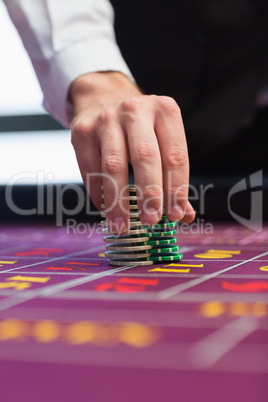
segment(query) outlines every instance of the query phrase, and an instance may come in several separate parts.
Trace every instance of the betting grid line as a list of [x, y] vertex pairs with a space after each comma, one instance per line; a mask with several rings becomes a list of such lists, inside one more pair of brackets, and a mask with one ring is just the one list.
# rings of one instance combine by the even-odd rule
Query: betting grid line
[[[89, 300], [96, 300], [100, 299], [107, 300], [114, 300], [116, 301], [120, 300], [140, 302], [147, 301], [160, 303], [164, 302], [171, 303], [178, 303], [184, 302], [191, 303], [195, 303], [199, 301], [203, 302], [213, 300], [217, 300], [229, 302], [230, 301], [237, 301], [238, 298], [237, 294], [214, 293], [186, 292], [182, 294], [180, 293], [171, 299], [157, 299], [154, 292], [145, 292], [139, 293], [139, 297], [137, 299], [137, 294], [134, 293], [132, 294], [100, 292], [96, 292], [92, 290], [71, 290], [67, 291], [64, 291], [60, 293], [46, 296], [51, 298], [60, 299]], [[256, 301], [256, 294], [239, 294], [239, 301]], [[258, 301], [268, 302], [268, 295], [262, 294], [258, 294]]]
[[[68, 256], [62, 256], [64, 257], [60, 257], [53, 259], [53, 260], [57, 259], [55, 260], [60, 259], [58, 260], [65, 259], [67, 257], [68, 259]], [[49, 262], [52, 260], [47, 260], [49, 261], [43, 261], [39, 263], [41, 264], [45, 262]], [[76, 275], [86, 275], [88, 274], [77, 273]], [[245, 263], [252, 261], [249, 258], [249, 260], [242, 262]], [[9, 270], [5, 272], [12, 271], [13, 271], [13, 269]], [[18, 270], [24, 267], [20, 267], [16, 269], [18, 269]], [[133, 268], [131, 267], [125, 267], [126, 269], [129, 268]], [[253, 258], [256, 259], [260, 257], [260, 256], [255, 257], [257, 258]], [[36, 264], [31, 264], [34, 265], [38, 265]], [[233, 260], [231, 261], [235, 261], [237, 260]], [[237, 265], [241, 265], [243, 264], [239, 264]], [[232, 267], [232, 268], [236, 268], [234, 267], [236, 266]], [[231, 269], [231, 267], [228, 268]], [[112, 271], [115, 272], [115, 270]], [[224, 276], [225, 275], [221, 276], [224, 277]], [[27, 272], [22, 272], [25, 273]], [[121, 274], [116, 274], [119, 275]], [[56, 285], [51, 285], [54, 286]], [[29, 266], [31, 266], [30, 264]], [[35, 273], [36, 275], [36, 272]], [[89, 276], [89, 273], [88, 275]], [[202, 276], [203, 278], [203, 275]], [[258, 276], [259, 278], [259, 275]]]
[[[154, 273], [150, 272], [150, 276], [155, 277], [162, 278], [160, 277], [175, 278], [192, 278], [190, 277], [197, 278], [202, 277], [205, 275], [203, 274], [198, 274], [178, 273], [173, 273], [175, 274], [169, 273]], [[231, 275], [225, 274], [221, 275], [221, 278], [238, 278], [257, 279], [259, 278], [264, 279], [268, 279], [268, 273], [266, 274], [261, 274], [257, 275], [253, 274], [229, 274]], [[138, 276], [147, 276], [146, 274], [149, 272], [138, 272], [136, 273], [130, 273], [127, 275], [133, 277]], [[123, 276], [123, 274], [118, 273], [120, 274], [116, 274], [113, 276]], [[27, 272], [30, 273], [32, 272]]]
[[[51, 296], [46, 296], [47, 298], [62, 299], [89, 300], [95, 300], [102, 299], [119, 301], [117, 300], [133, 301], [137, 302], [146, 301], [159, 303], [163, 302], [170, 303], [198, 303], [202, 302], [219, 300], [222, 302], [234, 302], [238, 300], [238, 296], [236, 294], [214, 293], [210, 293], [192, 292], [186, 292], [178, 295], [172, 299], [159, 300], [155, 299], [153, 292], [144, 292], [137, 298], [135, 294], [131, 295], [111, 293], [98, 293], [94, 291], [74, 291], [64, 291], [58, 294], [54, 294]], [[239, 301], [244, 302], [256, 302], [256, 294], [239, 294]], [[0, 290], [0, 297], [13, 296], [15, 292], [6, 290]], [[264, 294], [258, 294], [258, 302], [268, 303], [268, 296]]]
[[[73, 257], [77, 255], [80, 255], [89, 251], [88, 249], [62, 256], [58, 256], [51, 259], [45, 261], [41, 261], [37, 263], [28, 264], [24, 266], [20, 267], [13, 268], [8, 270], [1, 271], [0, 274], [4, 273], [8, 273], [11, 272], [25, 268], [52, 262], [55, 261], [63, 260], [67, 258]], [[24, 302], [25, 300], [10, 300], [14, 298], [12, 295], [6, 299], [2, 301], [0, 301], [0, 311], [18, 304]], [[104, 245], [100, 245], [90, 249], [90, 252], [102, 251]], [[34, 292], [32, 291], [26, 291], [28, 292], [23, 292], [15, 296], [15, 299], [17, 297], [21, 299], [25, 294], [29, 294], [29, 292]], [[86, 276], [90, 277], [93, 275], [89, 274]], [[81, 274], [78, 271], [77, 275]], [[31, 296], [30, 299], [32, 298]], [[6, 305], [7, 307], [4, 306]]]
[[[30, 260], [39, 259], [44, 259], [44, 261], [46, 260], [47, 256], [20, 256], [12, 255], [14, 256], [6, 255], [2, 255], [1, 253], [0, 258], [3, 259], [1, 258], [6, 258], [10, 259], [19, 258], [20, 260], [27, 259], [32, 259]], [[17, 252], [17, 249], [16, 250]]]
[[[10, 256], [0, 255], [1, 260], [3, 258], [12, 259], [16, 258], [20, 260], [25, 259], [41, 259], [43, 258], [43, 263], [46, 262], [46, 257], [39, 256], [37, 257], [30, 256], [32, 257], [16, 256]], [[99, 260], [103, 260], [104, 258], [105, 257], [100, 257], [90, 256], [88, 257], [77, 257], [78, 260], [82, 260], [86, 258], [88, 259]], [[196, 261], [198, 260], [194, 259], [183, 258], [182, 262], [189, 262]], [[213, 261], [218, 262], [226, 262], [226, 259], [218, 259], [214, 258]], [[233, 259], [230, 261], [234, 262], [238, 262], [243, 261], [245, 260], [239, 259]], [[213, 259], [202, 259], [202, 262], [211, 262], [212, 260]], [[263, 259], [259, 261], [267, 262], [268, 260], [268, 259]], [[58, 258], [64, 259], [64, 256], [60, 257]], [[263, 247], [257, 250], [263, 249]]]
[[[202, 275], [202, 277], [200, 283], [204, 281], [217, 276], [221, 274], [221, 272], [227, 271], [236, 267], [237, 266], [244, 264], [253, 260], [255, 260], [267, 254], [268, 254], [268, 252], [266, 252], [254, 257], [250, 259], [246, 260], [241, 263], [223, 270], [219, 271], [215, 273], [206, 275]], [[26, 265], [28, 266], [14, 268], [9, 270], [2, 271], [1, 273], [15, 271], [15, 270], [19, 270], [23, 268], [32, 266], [44, 263], [45, 262], [49, 262], [57, 260], [62, 260], [69, 257], [74, 255], [89, 252], [88, 248], [87, 250], [80, 251], [69, 255], [61, 256], [45, 261], [40, 261], [42, 262]], [[154, 299], [149, 296], [154, 296], [150, 293], [146, 295], [144, 295], [146, 300], [152, 300]], [[102, 250], [102, 247], [103, 246], [99, 246], [92, 249], [90, 251], [92, 252], [93, 250], [98, 252], [100, 247], [101, 247]], [[84, 274], [78, 272], [78, 273], [75, 274], [78, 275], [84, 276]], [[91, 277], [93, 275], [91, 274], [86, 274], [86, 275]], [[86, 298], [84, 294], [82, 298], [82, 300]], [[92, 299], [89, 294], [87, 298]], [[158, 293], [166, 292], [166, 290], [162, 291]], [[130, 267], [127, 268], [134, 268], [134, 266]], [[178, 286], [182, 286], [177, 284], [176, 289]], [[32, 273], [36, 275], [37, 272]], [[190, 281], [190, 283], [194, 282], [195, 280], [194, 281]], [[116, 272], [114, 269], [112, 272]], [[24, 270], [23, 273], [27, 273]], [[75, 290], [74, 293], [78, 293]], [[192, 286], [188, 286], [190, 287], [194, 286], [193, 284]], [[33, 291], [29, 291], [27, 292], [31, 292]], [[97, 248], [98, 250], [95, 250]], [[186, 283], [189, 284], [189, 282]], [[176, 293], [178, 293], [177, 290]], [[77, 298], [80, 299], [80, 297]], [[129, 274], [132, 275], [134, 274]]]
[[[3, 258], [12, 259], [16, 258], [20, 260], [27, 259], [32, 260], [37, 259], [41, 259], [45, 260], [42, 262], [46, 262], [47, 255], [46, 257], [42, 256], [19, 256], [13, 255], [15, 256], [5, 255], [0, 255], [1, 260]], [[99, 260], [105, 258], [103, 257], [95, 257], [89, 256], [91, 257], [85, 257], [88, 258], [97, 259]], [[77, 257], [77, 259], [84, 259], [86, 258], [84, 257]], [[63, 256], [62, 258], [64, 258]]]
[[207, 369], [212, 367], [219, 361], [229, 352], [233, 349], [243, 340], [258, 329], [258, 321], [257, 317], [248, 316], [244, 317], [241, 317], [221, 327], [196, 343], [195, 343], [190, 352], [190, 357], [195, 367], [202, 369]]
[[[74, 257], [74, 256], [84, 254], [89, 251], [87, 248], [86, 250], [84, 250], [73, 253], [63, 256], [59, 256], [45, 261], [41, 261], [36, 263], [29, 264], [24, 266], [18, 267], [3, 271], [0, 271], [0, 274], [4, 273], [8, 273], [13, 271], [17, 269], [22, 269], [38, 265], [40, 265], [45, 263], [49, 263], [54, 261], [63, 260], [67, 258]], [[103, 249], [103, 245], [101, 246], [97, 246], [91, 249], [90, 250], [90, 252], [102, 251]]]
[[217, 244], [214, 242], [215, 243], [211, 243], [208, 245], [196, 245], [196, 247], [195, 248], [199, 250], [205, 250], [209, 247], [207, 246], [216, 247], [220, 250], [223, 249], [225, 249], [225, 247], [234, 248], [238, 248], [238, 246], [240, 250], [250, 250], [248, 251], [260, 250], [264, 248], [268, 244], [262, 244], [258, 246], [242, 246], [238, 244], [231, 244], [227, 243]]
[[[63, 291], [59, 293], [55, 293], [52, 295], [46, 295], [46, 297], [60, 299], [88, 300], [114, 300], [118, 301], [119, 300], [140, 302], [147, 301], [158, 302], [155, 297], [154, 292], [146, 292], [146, 291], [139, 293], [138, 297], [137, 299], [137, 294], [133, 293], [134, 294], [121, 293], [119, 294], [115, 293], [101, 292], [97, 292], [93, 290], [69, 290], [67, 291]], [[133, 267], [128, 267], [131, 268]]]
[[[84, 250], [67, 255], [63, 256], [56, 257], [52, 259], [35, 263], [29, 264], [24, 266], [13, 268], [8, 270], [0, 271], [0, 274], [12, 272], [16, 270], [19, 270], [30, 267], [43, 264], [45, 263], [49, 263], [54, 261], [66, 259], [70, 257], [74, 257], [74, 256], [83, 254], [90, 251], [90, 253], [103, 250], [103, 245], [95, 247], [89, 250]], [[186, 247], [181, 249], [184, 252], [191, 251], [195, 248], [193, 247]], [[99, 259], [103, 261], [104, 260], [99, 257], [99, 258], [90, 257], [95, 260], [99, 260]], [[134, 266], [129, 267], [132, 268], [136, 267], [139, 265], [138, 264]], [[82, 273], [77, 273], [77, 275], [82, 275]], [[116, 272], [116, 270], [113, 271]]]
[[262, 257], [263, 256], [268, 255], [268, 251], [266, 251], [266, 252], [239, 263], [232, 266], [213, 273], [211, 273], [187, 282], [182, 284], [177, 285], [165, 290], [159, 291], [157, 297], [161, 300], [169, 298], [188, 289], [200, 284], [210, 279], [212, 279], [222, 274], [223, 273], [233, 269], [239, 266], [255, 260]]
[[[80, 291], [71, 290], [69, 291], [63, 291], [59, 294], [47, 295], [46, 298], [61, 299], [72, 299], [77, 301], [82, 300], [97, 300], [116, 301], [121, 300], [133, 302], [142, 302], [144, 301], [160, 303], [164, 302], [167, 303], [194, 303], [200, 303], [217, 300], [223, 302], [229, 303], [238, 301], [247, 303], [252, 303], [256, 302], [256, 294], [240, 294], [239, 297], [235, 294], [217, 293], [209, 293], [211, 294], [196, 292], [186, 292], [182, 294], [178, 294], [174, 299], [157, 300], [154, 295], [150, 292], [140, 294], [138, 299], [135, 294], [131, 295], [123, 294], [95, 292], [96, 291], [86, 291], [78, 290]], [[0, 290], [0, 297], [14, 296], [14, 292], [6, 290]], [[264, 294], [258, 294], [258, 302], [268, 303], [268, 296]]]
[[89, 282], [108, 276], [113, 272], [116, 272], [126, 270], [132, 268], [131, 266], [126, 266], [110, 270], [101, 272], [101, 273], [94, 274], [87, 277], [82, 277], [72, 280], [57, 284], [52, 285], [36, 290], [22, 292], [14, 297], [7, 298], [0, 302], [0, 311], [2, 311], [19, 304], [33, 299], [40, 296], [48, 296], [54, 293], [59, 292], [63, 290]]
[[[243, 294], [242, 291], [239, 295], [236, 293], [214, 292], [186, 292], [182, 293], [179, 293], [171, 299], [164, 299], [165, 301], [176, 302], [194, 303], [198, 302], [215, 301], [215, 300], [223, 302], [233, 302], [237, 301], [246, 302], [257, 302], [255, 301], [261, 302], [268, 303], [268, 295], [264, 293], [258, 293], [258, 298], [256, 301], [256, 293], [247, 293]], [[162, 301], [164, 300], [159, 300]]]
[[[25, 274], [30, 275], [28, 274], [35, 275], [47, 275], [51, 276], [55, 275], [62, 276], [89, 276], [94, 274], [95, 273], [77, 271], [73, 272], [59, 271], [36, 271], [20, 271], [20, 268], [18, 268], [18, 271], [14, 271], [11, 273], [16, 274]], [[101, 267], [101, 265], [97, 266], [95, 267]]]
[[[20, 271], [20, 268], [18, 268], [18, 271], [12, 271], [17, 274], [38, 275], [42, 275], [47, 274], [50, 276], [56, 275], [61, 276], [89, 276], [95, 273], [76, 271], [78, 272], [55, 271], [51, 272], [51, 271], [42, 272], [38, 271]], [[197, 274], [177, 273], [171, 274], [173, 273], [155, 273], [149, 272], [150, 277], [155, 277], [159, 278], [163, 277], [168, 278], [196, 278], [203, 277], [205, 274]], [[225, 274], [221, 275], [221, 278], [237, 278], [242, 279], [240, 278], [251, 279], [268, 279], [268, 273], [266, 274], [261, 274], [257, 275], [251, 274], [229, 274], [231, 275]], [[144, 272], [128, 273], [128, 277], [144, 276], [148, 277], [148, 271]], [[125, 275], [120, 273], [115, 273], [113, 276], [120, 277]]]

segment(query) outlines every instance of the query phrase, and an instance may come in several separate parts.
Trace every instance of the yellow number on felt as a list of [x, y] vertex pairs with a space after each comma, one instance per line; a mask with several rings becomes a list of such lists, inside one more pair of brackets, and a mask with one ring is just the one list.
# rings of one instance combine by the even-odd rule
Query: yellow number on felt
[[34, 283], [45, 283], [49, 281], [50, 277], [32, 277], [22, 276], [18, 275], [18, 276], [11, 277], [4, 279], [9, 282], [0, 282], [0, 289], [5, 289], [12, 288], [16, 290], [23, 290], [28, 288], [32, 286], [31, 282]]
[[17, 262], [18, 261], [0, 261], [0, 266], [7, 264], [13, 264]]
[[268, 266], [263, 266], [259, 268], [259, 270], [264, 271], [268, 271]]
[[155, 268], [148, 271], [149, 272], [169, 272], [173, 273], [171, 272], [180, 273], [189, 273], [190, 271], [189, 267], [188, 269], [176, 269], [160, 268]]
[[0, 289], [4, 289], [13, 288], [16, 290], [23, 290], [32, 286], [31, 285], [29, 282], [17, 282], [13, 281], [15, 282], [1, 282], [0, 285]]
[[[190, 272], [190, 268], [175, 268], [177, 269], [169, 268], [162, 268], [158, 267], [150, 270], [147, 272], [165, 272], [184, 273], [188, 273]], [[194, 267], [203, 268], [204, 266], [204, 264], [200, 264], [196, 265], [192, 264], [184, 264], [180, 263], [176, 264], [177, 263], [173, 263], [163, 266], [166, 267]]]
[[18, 276], [11, 277], [6, 279], [6, 280], [21, 281], [25, 281], [39, 283], [45, 283], [49, 281], [50, 277], [32, 277], [22, 276], [18, 275]]
[[219, 259], [230, 258], [234, 255], [237, 255], [241, 253], [241, 251], [239, 250], [217, 250], [212, 249], [208, 250], [204, 253], [195, 255], [196, 258], [215, 259]]

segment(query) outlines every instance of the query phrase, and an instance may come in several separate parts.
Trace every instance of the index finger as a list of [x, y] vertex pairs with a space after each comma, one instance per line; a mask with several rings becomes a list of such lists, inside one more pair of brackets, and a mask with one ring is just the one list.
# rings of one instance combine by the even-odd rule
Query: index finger
[[163, 173], [163, 179], [165, 211], [168, 218], [173, 221], [180, 221], [185, 215], [187, 207], [189, 180], [189, 166], [187, 145], [183, 123], [179, 107], [172, 98], [164, 97], [158, 97], [158, 108], [156, 113], [155, 128], [161, 154]]

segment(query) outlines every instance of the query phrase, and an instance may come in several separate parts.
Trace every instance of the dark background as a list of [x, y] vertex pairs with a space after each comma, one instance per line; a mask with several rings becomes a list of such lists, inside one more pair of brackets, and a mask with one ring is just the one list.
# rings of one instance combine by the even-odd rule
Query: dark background
[[267, 133], [268, 121], [268, 111], [265, 107], [261, 110], [256, 108], [256, 99], [261, 88], [268, 86], [268, 4], [267, 0], [166, 0], [130, 1], [112, 0], [115, 10], [115, 24], [117, 39], [121, 50], [139, 86], [148, 94], [167, 95], [175, 98], [181, 109], [189, 148], [191, 166], [193, 175], [216, 173], [220, 175], [231, 174], [235, 172], [248, 173], [267, 167], [268, 137]]

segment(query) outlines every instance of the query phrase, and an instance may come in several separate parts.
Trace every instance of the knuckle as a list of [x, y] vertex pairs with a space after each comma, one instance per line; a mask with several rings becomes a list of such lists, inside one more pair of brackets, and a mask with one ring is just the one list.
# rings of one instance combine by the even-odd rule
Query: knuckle
[[180, 113], [180, 109], [178, 105], [174, 99], [170, 97], [166, 96], [161, 96], [158, 98], [159, 106], [160, 106], [162, 111], [166, 114], [175, 114]]
[[186, 150], [183, 149], [177, 146], [176, 146], [168, 153], [167, 158], [167, 162], [170, 167], [183, 167], [187, 166], [188, 160], [188, 158]]
[[162, 196], [162, 191], [160, 187], [154, 186], [152, 187], [145, 187], [144, 191], [143, 192], [143, 197], [146, 199], [158, 199], [160, 200]]
[[121, 106], [122, 106], [122, 110], [127, 113], [135, 113], [140, 109], [142, 101], [141, 102], [141, 98], [137, 97], [130, 97], [128, 98], [123, 100]]
[[137, 147], [137, 155], [139, 159], [143, 160], [147, 160], [153, 158], [155, 158], [157, 154], [157, 150], [152, 145], [149, 141], [144, 140], [139, 143]]
[[108, 108], [100, 112], [99, 119], [100, 123], [105, 124], [107, 124], [111, 122], [112, 121], [116, 121], [117, 119], [117, 114], [115, 109], [111, 108]]
[[119, 173], [125, 170], [125, 166], [122, 159], [119, 155], [113, 154], [108, 156], [107, 156], [105, 160], [104, 161], [104, 165], [103, 163], [105, 173], [111, 174], [118, 173]]
[[79, 120], [81, 121], [77, 121], [72, 128], [72, 143], [74, 143], [77, 137], [79, 139], [83, 138], [87, 138], [91, 133], [94, 129], [94, 124], [89, 120]]
[[154, 105], [154, 106], [158, 104], [160, 100], [161, 103], [161, 99], [159, 98], [163, 97], [158, 95], [152, 94], [150, 95], [146, 95], [146, 98], [151, 101]]

